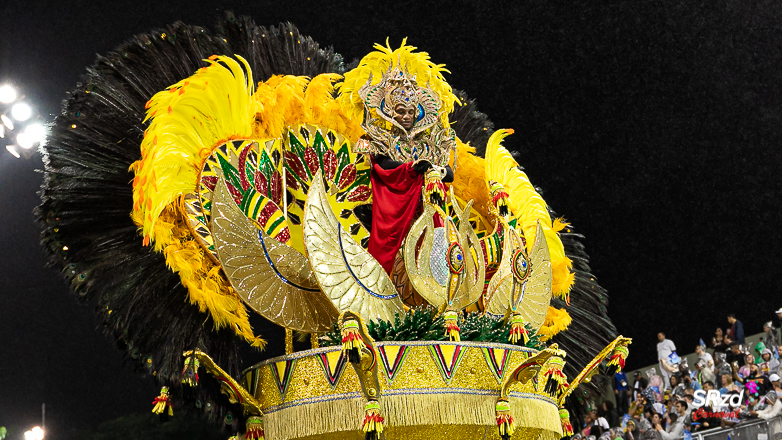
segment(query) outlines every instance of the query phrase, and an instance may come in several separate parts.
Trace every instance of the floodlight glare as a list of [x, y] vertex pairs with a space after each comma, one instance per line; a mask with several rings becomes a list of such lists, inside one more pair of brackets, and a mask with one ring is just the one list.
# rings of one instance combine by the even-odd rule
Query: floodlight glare
[[14, 101], [17, 97], [17, 92], [12, 86], [8, 85], [3, 85], [0, 89], [0, 102], [5, 103], [10, 103]]
[[9, 129], [9, 130], [13, 130], [14, 128], [13, 122], [11, 120], [7, 115], [3, 114], [4, 115], [0, 115], [0, 119], [5, 127]]
[[34, 142], [43, 143], [46, 138], [47, 131], [44, 125], [40, 123], [34, 123], [27, 126], [24, 131], [30, 139]]
[[30, 431], [32, 431], [33, 437], [36, 440], [43, 440], [44, 436], [44, 432], [42, 428], [38, 426], [36, 426]]
[[29, 119], [32, 115], [32, 108], [25, 103], [16, 103], [11, 109], [11, 113], [14, 118], [18, 121], [25, 121]]
[[10, 153], [18, 159], [21, 157], [19, 153], [13, 145], [7, 145], [6, 148]]
[[19, 133], [16, 137], [16, 141], [19, 146], [24, 149], [29, 149], [33, 147], [34, 142], [31, 138], [30, 135], [25, 132], [21, 132], [23, 133]]

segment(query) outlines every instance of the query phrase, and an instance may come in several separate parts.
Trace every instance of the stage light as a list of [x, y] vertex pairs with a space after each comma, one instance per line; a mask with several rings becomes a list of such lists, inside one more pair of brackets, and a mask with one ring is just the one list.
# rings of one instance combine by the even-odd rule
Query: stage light
[[16, 90], [12, 86], [8, 85], [3, 85], [0, 89], [0, 102], [5, 103], [11, 103], [16, 99], [17, 95]]
[[42, 428], [38, 426], [35, 427], [28, 431], [24, 432], [24, 436], [25, 440], [43, 440], [44, 438], [44, 432]]
[[35, 427], [31, 429], [34, 436], [35, 440], [43, 440], [44, 436], [44, 432], [42, 428], [38, 426]]
[[24, 132], [17, 134], [16, 141], [19, 146], [24, 149], [31, 149], [35, 142], [28, 133]]
[[9, 130], [13, 130], [14, 128], [13, 122], [11, 120], [7, 115], [3, 114], [4, 115], [0, 115], [0, 119], [5, 127], [9, 129]]
[[13, 145], [7, 145], [6, 148], [12, 155], [18, 159], [21, 157], [19, 153]]
[[18, 103], [14, 105], [11, 109], [11, 113], [14, 119], [18, 121], [25, 121], [29, 119], [32, 115], [32, 109], [28, 104], [21, 102], [23, 103]]
[[39, 123], [34, 123], [27, 126], [24, 131], [30, 139], [34, 142], [42, 143], [45, 141], [47, 132], [46, 128], [43, 124]]

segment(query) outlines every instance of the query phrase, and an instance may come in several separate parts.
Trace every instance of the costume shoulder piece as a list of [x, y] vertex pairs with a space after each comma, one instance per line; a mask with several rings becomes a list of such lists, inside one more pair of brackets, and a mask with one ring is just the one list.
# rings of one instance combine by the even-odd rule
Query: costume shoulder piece
[[[165, 418], [173, 415], [172, 402], [196, 406], [214, 419], [237, 416], [230, 428], [250, 439], [334, 438], [361, 433], [371, 439], [439, 434], [459, 424], [462, 437], [555, 439], [572, 432], [568, 410], [578, 410], [598, 387], [601, 367], [609, 373], [624, 366], [629, 340], [618, 335], [605, 313], [606, 295], [589, 273], [583, 248], [569, 225], [556, 218], [501, 141], [513, 130], [496, 130], [463, 92], [454, 92], [443, 76], [448, 71], [405, 42], [397, 49], [379, 45], [347, 73], [338, 54], [319, 46], [292, 26], [258, 27], [247, 18], [228, 17], [215, 32], [182, 24], [140, 35], [94, 63], [80, 86], [71, 93], [43, 151], [46, 176], [37, 213], [50, 257], [82, 299], [96, 302], [107, 329], [163, 388], [151, 410]], [[376, 227], [380, 201], [394, 196], [378, 173], [403, 175], [412, 209], [389, 230], [396, 241]], [[388, 171], [372, 165], [378, 155], [404, 164]], [[280, 335], [280, 352], [266, 351], [265, 334]], [[453, 172], [453, 182], [444, 182], [447, 168]]]

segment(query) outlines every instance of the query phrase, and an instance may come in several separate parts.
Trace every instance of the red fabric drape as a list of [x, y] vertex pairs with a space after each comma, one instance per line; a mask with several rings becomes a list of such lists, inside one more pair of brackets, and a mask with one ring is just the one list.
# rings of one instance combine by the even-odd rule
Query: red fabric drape
[[422, 176], [415, 172], [411, 163], [406, 163], [390, 170], [385, 170], [373, 162], [371, 173], [371, 179], [373, 195], [372, 218], [372, 231], [370, 237], [368, 249], [369, 253], [380, 263], [387, 273], [391, 274], [396, 255], [418, 212], [421, 201], [421, 190], [424, 180]]

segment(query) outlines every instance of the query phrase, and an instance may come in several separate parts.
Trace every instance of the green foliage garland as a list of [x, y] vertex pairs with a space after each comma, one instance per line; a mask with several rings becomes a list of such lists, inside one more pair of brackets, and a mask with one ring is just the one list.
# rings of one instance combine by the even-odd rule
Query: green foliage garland
[[[369, 321], [367, 325], [370, 337], [377, 341], [446, 341], [444, 321], [442, 314], [438, 314], [436, 309], [430, 306], [424, 306], [396, 314], [393, 322], [383, 320], [375, 321]], [[497, 319], [489, 315], [483, 315], [479, 313], [462, 314], [459, 324], [461, 341], [491, 342], [509, 344], [510, 326], [504, 318]], [[319, 338], [321, 347], [336, 346], [341, 345], [341, 334], [337, 323], [335, 322], [331, 331], [324, 334]], [[525, 345], [521, 339], [516, 345], [540, 350], [546, 348], [537, 335], [533, 335]], [[529, 324], [524, 325], [531, 336], [535, 331]]]

